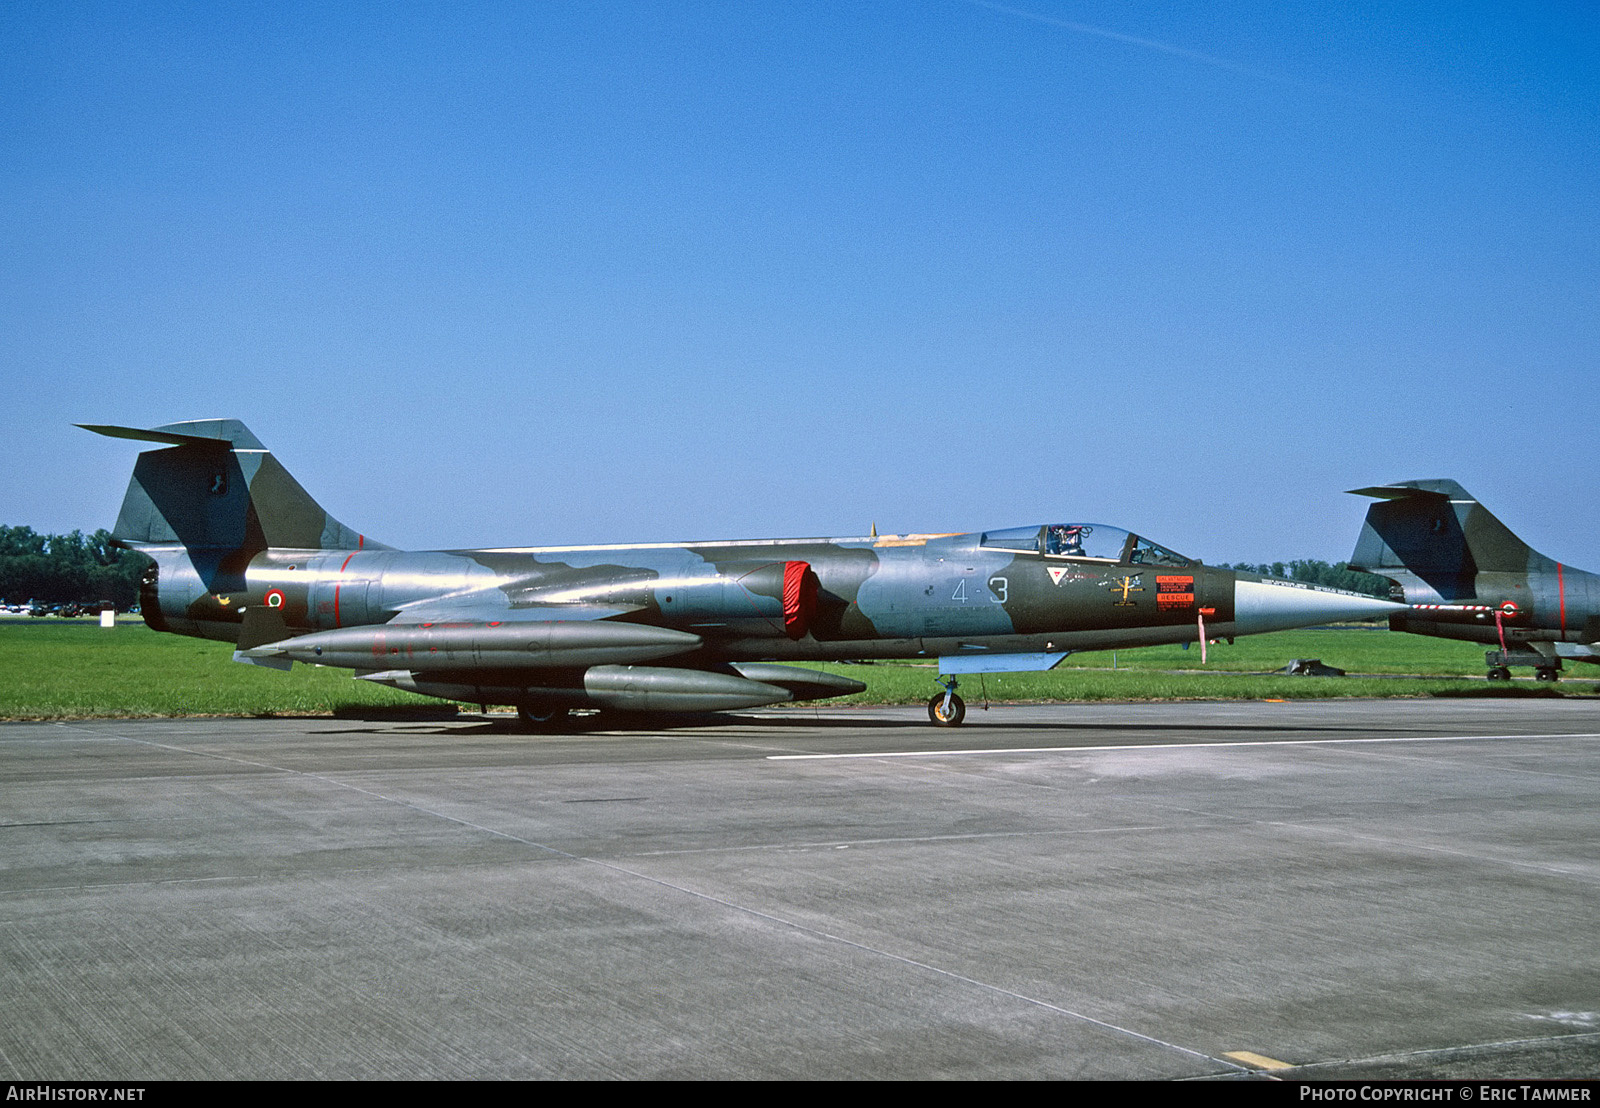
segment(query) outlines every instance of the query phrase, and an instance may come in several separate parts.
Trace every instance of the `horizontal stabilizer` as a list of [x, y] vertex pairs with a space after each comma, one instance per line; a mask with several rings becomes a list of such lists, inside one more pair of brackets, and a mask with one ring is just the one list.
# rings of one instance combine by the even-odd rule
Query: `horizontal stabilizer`
[[1351, 568], [1395, 578], [1409, 573], [1427, 583], [1436, 595], [1450, 602], [1474, 597], [1474, 580], [1479, 571], [1525, 573], [1546, 568], [1547, 559], [1533, 551], [1453, 479], [1430, 479], [1352, 490], [1354, 494], [1370, 496], [1383, 502], [1371, 506], [1350, 562]]
[[152, 442], [178, 446], [190, 446], [217, 449], [232, 449], [234, 444], [228, 439], [179, 433], [161, 430], [150, 430], [118, 426], [77, 424], [80, 428], [109, 437]]
[[328, 515], [239, 419], [207, 419], [174, 423], [148, 429], [111, 425], [77, 425], [107, 437], [159, 444], [173, 448], [140, 452], [112, 536], [118, 542], [136, 547], [181, 544], [196, 561], [209, 592], [236, 591], [238, 568], [262, 551], [273, 548], [324, 550], [386, 549]]
[[1348, 494], [1367, 496], [1377, 499], [1392, 500], [1411, 498], [1439, 498], [1448, 499], [1451, 493], [1431, 490], [1410, 485], [1390, 485], [1348, 490]]

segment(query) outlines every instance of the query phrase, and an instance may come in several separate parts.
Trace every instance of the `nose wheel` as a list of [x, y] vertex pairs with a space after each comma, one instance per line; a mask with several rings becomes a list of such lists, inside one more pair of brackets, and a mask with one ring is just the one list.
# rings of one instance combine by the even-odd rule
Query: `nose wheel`
[[960, 726], [965, 717], [966, 709], [965, 704], [961, 697], [955, 693], [958, 683], [954, 677], [939, 677], [938, 682], [944, 686], [944, 691], [933, 696], [928, 703], [929, 720], [936, 726], [953, 727]]

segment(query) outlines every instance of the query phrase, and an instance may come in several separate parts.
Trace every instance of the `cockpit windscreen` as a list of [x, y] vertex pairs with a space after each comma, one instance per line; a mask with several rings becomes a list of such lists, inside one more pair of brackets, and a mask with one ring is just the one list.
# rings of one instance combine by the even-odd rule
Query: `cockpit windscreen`
[[1158, 566], [1189, 566], [1195, 564], [1192, 560], [1122, 529], [1100, 524], [1073, 523], [985, 532], [981, 540], [981, 546], [1042, 554], [1047, 557], [1078, 558], [1126, 564]]

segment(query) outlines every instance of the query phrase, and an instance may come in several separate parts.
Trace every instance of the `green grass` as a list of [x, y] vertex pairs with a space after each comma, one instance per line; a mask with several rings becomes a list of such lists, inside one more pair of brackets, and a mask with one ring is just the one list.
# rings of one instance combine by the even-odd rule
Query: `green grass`
[[94, 620], [0, 620], [0, 719], [122, 718], [198, 715], [327, 715], [346, 710], [440, 703], [352, 678], [349, 671], [300, 666], [287, 673], [232, 662], [229, 644], [153, 632], [142, 624], [121, 622], [112, 630], [101, 629]]
[[[1381, 628], [1355, 624], [1348, 627], [1305, 629], [1238, 638], [1232, 646], [1224, 642], [1207, 647], [1208, 662], [1202, 667], [1198, 643], [1184, 649], [1180, 644], [1114, 652], [1117, 669], [1168, 670], [1263, 673], [1281, 669], [1295, 658], [1314, 658], [1353, 674], [1394, 674], [1444, 676], [1483, 676], [1485, 645], [1405, 634], [1393, 634]], [[1113, 652], [1074, 654], [1063, 663], [1063, 668], [1112, 668]]]
[[[1485, 682], [1484, 645], [1396, 633], [1357, 624], [1349, 627], [1308, 629], [1245, 637], [1208, 647], [1206, 664], [1201, 662], [1199, 647], [1165, 646], [1074, 654], [1053, 672], [962, 676], [959, 691], [970, 704], [984, 700], [1022, 701], [1186, 699], [1310, 699], [1356, 697], [1483, 696], [1556, 696], [1551, 686], [1522, 678], [1507, 684]], [[933, 663], [888, 663], [863, 666], [828, 665], [827, 669], [868, 682], [868, 691], [843, 701], [880, 704], [924, 701], [937, 690]], [[1320, 659], [1326, 665], [1346, 670], [1348, 677], [1294, 677], [1272, 673], [1298, 658]], [[1561, 685], [1569, 693], [1592, 693], [1593, 684], [1568, 680]]]
[[[1595, 687], [1576, 666], [1556, 689], [1523, 677], [1507, 685], [1484, 682], [1483, 646], [1359, 628], [1291, 631], [1251, 637], [1209, 648], [1209, 661], [1202, 669], [1198, 647], [1158, 647], [1074, 655], [1053, 673], [964, 676], [960, 691], [969, 704], [996, 701], [1199, 699], [1284, 699], [1458, 695], [1517, 696], [1592, 693]], [[229, 644], [155, 633], [138, 623], [123, 622], [108, 632], [91, 620], [0, 620], [0, 719], [128, 718], [197, 715], [274, 716], [322, 715], [443, 706], [437, 701], [352, 679], [350, 671], [297, 665], [287, 673], [233, 663]], [[868, 683], [868, 692], [833, 703], [912, 704], [925, 702], [937, 689], [933, 664], [909, 662], [818, 666]], [[1353, 675], [1342, 678], [1268, 676], [1294, 658], [1318, 658]], [[1403, 674], [1415, 676], [1367, 677], [1359, 674]]]

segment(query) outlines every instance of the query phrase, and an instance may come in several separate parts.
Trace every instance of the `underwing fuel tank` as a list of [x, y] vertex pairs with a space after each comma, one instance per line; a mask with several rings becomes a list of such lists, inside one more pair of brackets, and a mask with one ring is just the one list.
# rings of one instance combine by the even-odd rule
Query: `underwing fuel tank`
[[788, 701], [795, 697], [788, 689], [732, 674], [662, 667], [612, 665], [591, 668], [583, 674], [583, 688], [590, 702], [598, 706], [641, 711], [718, 711], [760, 706]]
[[764, 675], [799, 684], [799, 691], [765, 681], [752, 680], [735, 672], [627, 665], [605, 665], [588, 668], [574, 682], [524, 687], [482, 685], [438, 680], [432, 672], [422, 675], [400, 670], [363, 675], [366, 680], [420, 694], [454, 700], [521, 703], [530, 701], [565, 707], [592, 707], [641, 712], [682, 712], [735, 710], [861, 690], [865, 686], [841, 677], [832, 680], [857, 687], [821, 692], [822, 686], [806, 678], [807, 671], [791, 667], [763, 666]]
[[604, 621], [494, 621], [454, 623], [429, 623], [346, 628], [317, 632], [241, 651], [245, 656], [258, 659], [283, 658], [312, 664], [359, 669], [423, 669], [429, 671], [559, 668], [614, 665], [652, 660], [690, 652], [702, 645], [700, 636], [674, 629]]

